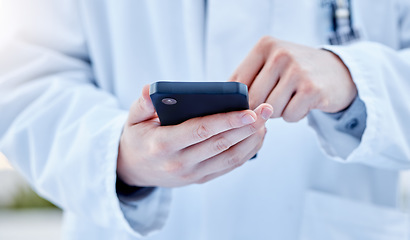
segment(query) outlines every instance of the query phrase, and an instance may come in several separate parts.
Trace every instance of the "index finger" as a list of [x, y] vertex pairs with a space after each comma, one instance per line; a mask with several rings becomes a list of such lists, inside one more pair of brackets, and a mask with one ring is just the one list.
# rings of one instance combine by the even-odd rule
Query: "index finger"
[[234, 72], [232, 76], [230, 77], [229, 81], [240, 82], [245, 84], [250, 88], [254, 80], [262, 68], [266, 60], [266, 54], [263, 50], [266, 40], [265, 38], [262, 38], [249, 53], [243, 61]]
[[256, 121], [257, 117], [256, 113], [251, 110], [240, 111], [215, 114], [203, 117], [194, 118], [186, 121], [178, 125], [170, 126], [164, 126], [158, 128], [162, 137], [162, 141], [165, 141], [170, 148], [180, 150], [190, 146], [208, 139], [217, 134], [233, 129], [242, 127], [253, 123]]

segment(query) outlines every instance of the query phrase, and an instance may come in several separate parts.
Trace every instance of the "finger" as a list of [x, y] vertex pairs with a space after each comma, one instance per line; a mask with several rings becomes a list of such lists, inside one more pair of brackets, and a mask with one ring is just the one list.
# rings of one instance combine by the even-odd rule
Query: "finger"
[[197, 184], [202, 184], [213, 180], [230, 172], [237, 168], [238, 167], [231, 167], [233, 168], [226, 169], [222, 171], [207, 175], [196, 181]]
[[272, 107], [268, 104], [262, 104], [254, 111], [257, 115], [257, 121], [254, 123], [240, 128], [234, 129], [218, 134], [207, 140], [194, 145], [182, 150], [181, 157], [192, 164], [196, 164], [204, 160], [212, 157], [219, 154], [224, 151], [235, 145], [239, 142], [247, 138], [259, 130], [260, 128], [264, 128], [265, 123], [269, 118], [273, 111]]
[[232, 76], [230, 77], [229, 81], [236, 82], [240, 82], [246, 84], [249, 89], [251, 85], [257, 75], [262, 68], [266, 60], [266, 55], [262, 50], [261, 52], [261, 48], [258, 43], [250, 52], [234, 72]]
[[251, 88], [249, 90], [249, 94], [250, 110], [255, 108], [262, 103], [266, 102], [268, 97], [277, 84], [281, 73], [283, 72], [283, 69], [285, 69], [288, 62], [286, 58], [283, 58], [279, 56], [274, 56], [267, 60], [265, 64], [260, 72], [257, 76], [253, 83]]
[[142, 94], [140, 98], [132, 104], [128, 118], [128, 123], [129, 125], [133, 125], [142, 122], [156, 117], [156, 113], [153, 105], [149, 95], [149, 85], [145, 85], [142, 90]]
[[300, 120], [306, 116], [309, 112], [313, 103], [317, 101], [317, 98], [314, 94], [313, 96], [305, 94], [298, 92], [297, 91], [294, 97], [293, 97], [289, 103], [285, 108], [282, 115], [283, 119], [288, 122], [296, 122]]
[[273, 89], [266, 102], [272, 105], [274, 112], [272, 115], [272, 118], [276, 118], [281, 117], [284, 110], [287, 105], [293, 96], [296, 90], [296, 87], [292, 80], [293, 76], [291, 75], [291, 71], [287, 71], [279, 80], [277, 84], [274, 89]]
[[[236, 166], [228, 169], [223, 170], [219, 172], [214, 173], [207, 175], [196, 182], [196, 183], [201, 184], [211, 181], [232, 171], [236, 169], [237, 168]], [[258, 149], [256, 149], [255, 148], [254, 153], [251, 153], [246, 156], [245, 159], [251, 159], [258, 151]], [[245, 162], [247, 162], [246, 160]]]
[[262, 146], [264, 137], [266, 133], [266, 128], [264, 128], [259, 130], [259, 134], [255, 134], [251, 136], [234, 146], [230, 149], [214, 157], [200, 163], [199, 163], [197, 169], [196, 167], [197, 176], [199, 176], [199, 182], [208, 181], [224, 174], [236, 168], [241, 166], [256, 154]]
[[161, 137], [162, 141], [166, 142], [171, 149], [176, 150], [180, 150], [208, 139], [222, 132], [252, 124], [257, 120], [257, 116], [255, 112], [250, 110], [243, 110], [245, 111], [240, 111], [216, 114], [203, 117], [194, 118], [175, 126], [165, 126], [157, 129]]

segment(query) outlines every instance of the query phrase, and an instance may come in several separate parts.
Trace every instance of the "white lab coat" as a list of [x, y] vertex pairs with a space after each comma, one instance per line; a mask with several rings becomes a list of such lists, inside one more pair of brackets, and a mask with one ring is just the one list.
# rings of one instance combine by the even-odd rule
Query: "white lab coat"
[[204, 1], [180, 0], [167, 1], [105, 0], [2, 0], [0, 7], [0, 149], [23, 174], [40, 194], [65, 209], [64, 239], [130, 239], [148, 235], [147, 239], [205, 239], [281, 239], [285, 240], [326, 239], [408, 239], [408, 217], [396, 209], [398, 170], [410, 167], [410, 49], [410, 17], [410, 2], [406, 0], [353, 0], [354, 20], [362, 35], [363, 42], [344, 47], [327, 47], [341, 57], [350, 70], [367, 111], [367, 126], [361, 141], [334, 129], [335, 120], [320, 112], [312, 113], [307, 119], [293, 125], [277, 119], [267, 122], [268, 134], [256, 160], [250, 161], [240, 168], [209, 183], [173, 189], [157, 189], [147, 197], [128, 204], [120, 204], [115, 191], [116, 161], [119, 139], [129, 106], [139, 95], [143, 85], [162, 79], [183, 80], [226, 80], [261, 36], [267, 35], [312, 46], [321, 46], [326, 43], [330, 24], [329, 9], [321, 6], [319, 0], [309, 1], [257, 0], [249, 1], [227, 0], [208, 0], [208, 9], [204, 10]]

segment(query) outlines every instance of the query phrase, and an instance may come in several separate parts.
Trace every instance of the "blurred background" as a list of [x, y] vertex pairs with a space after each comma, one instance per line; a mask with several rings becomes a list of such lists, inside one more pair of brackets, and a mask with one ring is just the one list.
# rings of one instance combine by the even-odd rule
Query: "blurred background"
[[4, 155], [0, 151], [0, 240], [52, 240], [61, 239], [61, 231], [62, 211], [49, 202], [43, 199], [36, 194], [18, 172], [13, 169]]

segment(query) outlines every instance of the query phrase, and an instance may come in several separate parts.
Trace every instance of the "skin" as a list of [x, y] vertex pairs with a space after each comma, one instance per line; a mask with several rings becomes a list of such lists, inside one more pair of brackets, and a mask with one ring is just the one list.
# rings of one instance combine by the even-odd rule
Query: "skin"
[[130, 110], [129, 116], [121, 137], [117, 165], [117, 173], [121, 179], [129, 185], [140, 186], [178, 187], [196, 183], [204, 183], [229, 172], [242, 165], [259, 151], [262, 145], [266, 132], [265, 124], [273, 112], [272, 107], [268, 104], [262, 104], [253, 111], [249, 110], [218, 114], [192, 119], [176, 126], [160, 126], [156, 113], [149, 96], [149, 85], [143, 88], [141, 99], [134, 102]]
[[262, 146], [266, 131], [265, 123], [267, 119], [280, 117], [289, 122], [301, 121], [313, 108], [332, 113], [340, 111], [348, 107], [357, 95], [357, 90], [348, 69], [338, 57], [329, 51], [313, 48], [279, 40], [271, 37], [263, 37], [236, 70], [230, 80], [248, 84], [251, 110], [226, 113], [192, 119], [175, 126], [161, 126], [149, 96], [149, 86], [145, 86], [140, 99], [133, 103], [121, 137], [117, 165], [117, 172], [120, 178], [129, 185], [142, 186], [177, 187], [197, 183], [204, 183], [227, 173], [242, 165], [255, 154]]
[[326, 112], [333, 113], [338, 112], [348, 107], [357, 95], [357, 89], [352, 79], [349, 71], [339, 57], [328, 51], [309, 47], [283, 41], [267, 36], [260, 39], [260, 40], [236, 70], [229, 80], [245, 83], [249, 88], [249, 96], [251, 109], [262, 103], [268, 103], [272, 105], [274, 110], [272, 118], [276, 118], [283, 117], [284, 120], [290, 122], [296, 122], [302, 119], [313, 109], [318, 109]]

